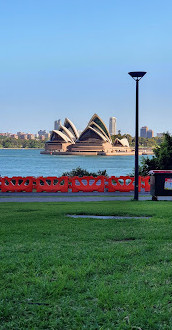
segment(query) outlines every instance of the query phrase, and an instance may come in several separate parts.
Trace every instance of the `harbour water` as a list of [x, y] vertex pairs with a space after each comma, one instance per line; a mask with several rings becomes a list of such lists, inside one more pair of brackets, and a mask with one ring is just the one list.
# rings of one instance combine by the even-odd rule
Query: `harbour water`
[[[39, 150], [29, 149], [0, 149], [0, 175], [9, 177], [14, 176], [61, 176], [64, 172], [69, 171], [79, 166], [84, 169], [91, 171], [97, 172], [99, 170], [106, 170], [109, 176], [116, 175], [114, 176], [127, 175], [133, 172], [134, 164], [134, 156], [70, 156], [63, 156], [41, 155]], [[142, 157], [140, 155], [140, 160]]]

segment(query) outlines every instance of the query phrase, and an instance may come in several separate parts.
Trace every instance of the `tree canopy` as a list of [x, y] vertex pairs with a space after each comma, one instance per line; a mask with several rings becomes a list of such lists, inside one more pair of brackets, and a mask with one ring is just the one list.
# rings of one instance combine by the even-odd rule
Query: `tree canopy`
[[164, 136], [163, 140], [160, 145], [153, 149], [154, 153], [154, 155], [150, 160], [147, 156], [147, 158], [142, 158], [142, 164], [139, 171], [141, 175], [148, 175], [149, 171], [152, 170], [172, 170], [172, 137], [169, 133], [165, 133]]

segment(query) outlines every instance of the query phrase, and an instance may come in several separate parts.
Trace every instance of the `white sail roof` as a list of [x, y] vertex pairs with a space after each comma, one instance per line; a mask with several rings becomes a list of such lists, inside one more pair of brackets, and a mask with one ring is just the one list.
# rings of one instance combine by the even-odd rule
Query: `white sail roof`
[[63, 141], [64, 139], [64, 142], [71, 142], [71, 139], [63, 133], [61, 131], [57, 130], [53, 130], [52, 133], [51, 138], [53, 134], [54, 133], [61, 137]]
[[64, 125], [73, 135], [75, 139], [78, 139], [79, 135], [77, 130], [75, 126], [72, 122], [72, 121], [67, 118], [65, 118]]

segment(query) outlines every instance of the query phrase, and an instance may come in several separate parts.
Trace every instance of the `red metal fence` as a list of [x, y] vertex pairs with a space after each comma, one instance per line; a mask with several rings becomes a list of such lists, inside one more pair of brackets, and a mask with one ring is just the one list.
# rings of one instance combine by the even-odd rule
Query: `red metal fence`
[[[104, 176], [100, 176], [94, 177], [90, 176], [86, 177], [69, 177], [65, 176], [59, 177], [39, 177], [37, 178], [29, 176], [27, 177], [10, 177], [0, 177], [0, 186], [1, 192], [31, 192], [36, 190], [36, 192], [69, 192], [67, 191], [78, 192], [80, 191], [85, 192], [91, 192], [95, 191], [102, 192], [106, 191], [111, 192], [119, 191], [120, 192], [127, 192], [134, 191], [134, 177], [127, 176], [123, 176], [117, 177], [113, 176], [108, 178]], [[139, 193], [141, 190], [149, 193], [150, 189], [150, 176], [143, 177], [139, 176]]]

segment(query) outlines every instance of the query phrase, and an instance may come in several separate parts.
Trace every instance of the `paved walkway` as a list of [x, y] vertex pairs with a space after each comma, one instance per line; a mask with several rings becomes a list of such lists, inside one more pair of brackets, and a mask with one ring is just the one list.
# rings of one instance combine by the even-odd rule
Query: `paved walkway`
[[[41, 197], [22, 197], [24, 198], [19, 197], [15, 197], [9, 198], [8, 197], [4, 198], [0, 198], [0, 202], [43, 202], [56, 202], [60, 203], [65, 202], [91, 202], [110, 201], [127, 201], [131, 200], [131, 197], [106, 197], [94, 197], [87, 196], [83, 197], [45, 197], [47, 198]], [[140, 200], [149, 200], [152, 198], [145, 197], [141, 197]]]
[[[133, 193], [122, 193], [118, 192], [114, 193], [107, 193], [109, 192], [101, 193], [96, 192], [90, 193], [82, 193], [84, 192], [74, 193], [71, 192], [67, 193], [38, 193], [35, 192], [31, 193], [0, 193], [0, 202], [55, 202], [83, 202], [116, 201], [128, 201], [132, 199], [133, 199]], [[139, 200], [143, 201], [146, 200], [150, 200], [152, 199], [150, 194], [148, 193], [140, 193], [139, 196]], [[172, 197], [160, 197], [157, 199], [162, 200], [172, 200]]]

